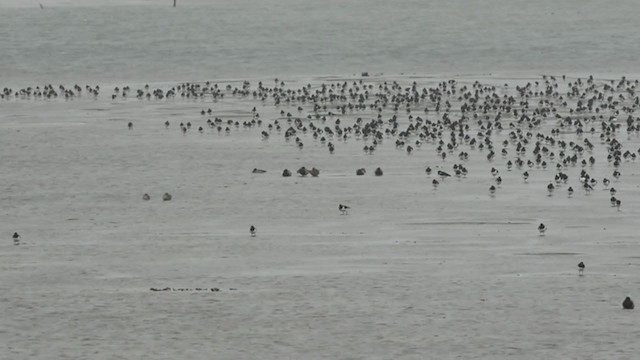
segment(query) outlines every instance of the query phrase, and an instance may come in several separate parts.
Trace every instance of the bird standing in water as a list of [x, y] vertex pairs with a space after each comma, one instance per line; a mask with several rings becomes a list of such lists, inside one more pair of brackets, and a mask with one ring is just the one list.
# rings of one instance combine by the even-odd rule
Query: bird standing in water
[[255, 237], [256, 235], [256, 230], [255, 226], [251, 225], [249, 231], [250, 229], [250, 233], [251, 237]]
[[339, 210], [343, 216], [348, 214], [348, 209], [350, 209], [350, 207], [342, 204], [339, 204]]
[[585, 264], [582, 262], [581, 261], [578, 265], [579, 271], [579, 275], [583, 275], [583, 273], [585, 268]]
[[547, 228], [543, 223], [540, 223], [539, 227], [538, 225], [538, 232], [539, 230], [541, 237], [546, 232]]

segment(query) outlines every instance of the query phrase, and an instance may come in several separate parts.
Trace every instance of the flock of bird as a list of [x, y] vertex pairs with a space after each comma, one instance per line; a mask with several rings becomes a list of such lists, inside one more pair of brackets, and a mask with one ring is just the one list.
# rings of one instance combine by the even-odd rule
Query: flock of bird
[[[258, 129], [257, 141], [265, 141], [278, 136], [298, 151], [305, 151], [308, 141], [321, 144], [331, 155], [339, 151], [341, 144], [357, 141], [363, 142], [362, 152], [374, 156], [377, 150], [388, 143], [409, 155], [429, 147], [432, 151], [430, 159], [440, 162], [431, 183], [435, 189], [452, 176], [464, 180], [469, 174], [466, 164], [472, 157], [480, 156], [487, 160], [487, 175], [493, 179], [488, 189], [490, 197], [497, 196], [504, 181], [514, 181], [511, 174], [519, 172], [523, 183], [528, 183], [533, 171], [539, 171], [549, 176], [545, 191], [550, 197], [566, 185], [566, 195], [572, 198], [578, 189], [588, 195], [600, 186], [610, 192], [609, 205], [621, 211], [622, 200], [612, 183], [621, 180], [625, 164], [634, 163], [640, 153], [640, 149], [624, 148], [624, 136], [640, 135], [640, 118], [635, 114], [640, 106], [640, 97], [636, 92], [640, 82], [625, 79], [568, 78], [564, 76], [542, 75], [539, 79], [513, 84], [483, 84], [478, 81], [460, 83], [456, 80], [443, 81], [422, 87], [416, 82], [375, 80], [366, 76], [356, 79], [288, 87], [283, 80], [275, 79], [271, 87], [260, 81], [255, 86], [246, 80], [237, 86], [212, 83], [182, 83], [167, 89], [152, 89], [147, 85], [134, 91], [128, 86], [114, 87], [111, 101], [169, 101], [178, 98], [211, 102], [213, 106], [198, 110], [202, 123], [180, 122], [178, 129], [186, 136], [196, 127], [198, 132], [231, 135], [239, 129]], [[100, 86], [45, 86], [15, 90], [5, 88], [0, 94], [1, 99], [75, 98], [84, 95], [99, 97]], [[244, 120], [226, 120], [216, 114], [216, 103], [226, 97], [238, 98], [238, 104], [251, 103]], [[319, 176], [320, 169], [302, 167], [296, 171], [299, 176]], [[347, 215], [350, 206], [338, 204], [339, 214]], [[607, 171], [611, 175], [599, 178], [592, 174], [597, 167], [599, 172]], [[542, 236], [549, 229], [541, 222], [537, 229]], [[355, 175], [362, 176], [367, 172], [365, 168], [358, 168]], [[448, 172], [446, 163], [450, 158], [456, 159]], [[286, 168], [281, 175], [288, 178], [294, 174]], [[252, 174], [264, 174], [267, 170], [254, 168]], [[384, 173], [379, 166], [373, 174], [381, 177]], [[434, 170], [428, 165], [424, 172], [430, 176]], [[250, 230], [251, 237], [257, 234], [253, 224]], [[581, 261], [578, 272], [583, 273], [585, 265]], [[573, 168], [580, 169], [577, 175], [570, 174]], [[166, 129], [172, 128], [168, 120], [163, 124]], [[167, 192], [162, 200], [172, 200]], [[133, 121], [126, 125], [132, 131]], [[150, 196], [146, 193], [142, 199], [149, 200]]]

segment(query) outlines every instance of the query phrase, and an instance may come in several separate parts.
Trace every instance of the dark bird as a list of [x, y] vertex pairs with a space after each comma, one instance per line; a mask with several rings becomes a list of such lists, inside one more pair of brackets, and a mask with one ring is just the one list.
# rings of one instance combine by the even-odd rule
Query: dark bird
[[438, 170], [437, 174], [442, 178], [450, 177], [451, 175], [443, 171], [439, 170]]
[[379, 166], [377, 169], [376, 167], [375, 173], [374, 171], [375, 176], [382, 176], [383, 174], [383, 172]]
[[350, 207], [342, 204], [339, 204], [339, 210], [343, 216], [348, 214], [348, 209], [350, 209]]
[[169, 201], [172, 200], [172, 196], [168, 193], [164, 193], [162, 198], [164, 202], [165, 201]]
[[585, 266], [584, 262], [580, 262], [578, 265], [579, 271], [579, 275], [582, 275], [584, 271], [585, 267]]
[[285, 169], [282, 174], [283, 177], [290, 177], [292, 175], [291, 171], [290, 171], [287, 169]]
[[634, 309], [634, 304], [630, 297], [626, 297], [622, 304], [623, 305], [623, 309], [631, 310]]
[[253, 174], [257, 173], [259, 174], [266, 173], [266, 170], [258, 169], [259, 168], [254, 168], [252, 171], [252, 173], [255, 173]]
[[250, 229], [250, 233], [251, 237], [255, 237], [256, 235], [256, 231], [257, 231], [255, 226], [253, 225], [251, 225], [249, 231]]
[[150, 195], [146, 193], [145, 193], [142, 198], [142, 199], [146, 201], [150, 200]]
[[538, 225], [538, 230], [540, 233], [540, 235], [544, 235], [545, 231], [546, 233], [547, 227], [542, 223], [540, 223], [539, 227]]

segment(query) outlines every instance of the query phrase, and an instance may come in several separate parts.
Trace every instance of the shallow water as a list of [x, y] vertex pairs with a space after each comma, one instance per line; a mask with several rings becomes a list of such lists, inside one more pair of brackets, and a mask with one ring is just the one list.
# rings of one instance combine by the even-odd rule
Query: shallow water
[[[507, 171], [505, 163], [512, 155], [488, 162], [485, 151], [460, 147], [470, 153], [468, 177], [445, 179], [436, 190], [423, 169], [428, 165], [450, 170], [457, 157], [441, 161], [433, 143], [426, 143], [409, 155], [386, 138], [372, 156], [361, 151], [369, 141], [330, 139], [337, 145], [334, 155], [309, 133], [299, 135], [306, 146], [301, 150], [274, 130], [269, 140], [261, 140], [260, 131], [279, 117], [279, 109], [295, 112], [296, 105], [277, 107], [248, 98], [230, 96], [218, 101], [175, 98], [166, 100], [110, 99], [107, 91], [97, 99], [86, 95], [70, 100], [3, 100], [0, 139], [3, 166], [0, 225], [4, 233], [21, 232], [22, 244], [14, 247], [8, 237], [0, 247], [1, 352], [13, 359], [82, 358], [304, 359], [545, 358], [633, 358], [638, 351], [636, 313], [621, 310], [621, 301], [640, 284], [636, 224], [639, 208], [637, 162], [623, 162], [621, 180], [612, 182], [624, 203], [620, 212], [609, 206], [609, 193], [601, 187], [589, 195], [578, 189], [579, 166], [566, 168], [571, 180], [547, 197], [546, 187], [556, 170], [533, 167], [528, 183], [523, 183], [520, 170]], [[201, 135], [195, 129], [206, 124], [199, 110], [213, 108], [213, 118], [249, 120], [254, 105], [266, 123], [261, 128], [232, 128], [228, 135], [206, 127]], [[587, 171], [595, 178], [609, 177], [614, 168], [604, 160], [606, 151], [597, 134], [578, 137], [568, 132], [557, 137], [566, 141], [592, 140], [597, 163]], [[322, 169], [319, 178], [281, 177], [282, 169], [304, 166]], [[505, 180], [492, 198], [486, 191], [494, 181], [488, 169], [497, 167]], [[220, 292], [151, 292], [150, 288], [221, 288]], [[639, 135], [620, 133], [618, 138], [630, 150], [640, 147]], [[344, 126], [359, 117], [375, 117], [369, 109], [340, 116]], [[476, 81], [501, 84], [502, 78], [457, 78], [461, 85]], [[395, 79], [408, 86], [416, 78], [395, 76], [371, 81], [375, 84]], [[300, 79], [287, 85], [295, 88], [311, 81], [314, 89], [319, 79]], [[575, 265], [582, 260], [588, 265], [584, 276], [579, 277]], [[183, 135], [176, 124], [193, 122], [192, 130]], [[339, 215], [338, 203], [351, 205], [350, 215]], [[543, 221], [550, 229], [541, 237], [535, 229]], [[548, 133], [556, 122], [549, 120], [537, 130]], [[508, 136], [506, 131], [493, 135], [496, 145]], [[420, 85], [435, 86], [437, 79], [422, 78]], [[249, 237], [249, 224], [258, 227], [258, 237]], [[168, 190], [174, 199], [164, 203], [159, 197]], [[578, 190], [570, 199], [565, 193], [569, 184]], [[372, 175], [378, 165], [386, 172], [381, 178]], [[368, 169], [366, 176], [354, 175], [360, 166]], [[266, 174], [251, 174], [255, 167], [267, 170]], [[406, 115], [399, 114], [402, 126], [409, 124]], [[530, 80], [509, 80], [512, 87]], [[151, 201], [140, 198], [147, 191]]]
[[[0, 34], [0, 73], [0, 87], [101, 84], [101, 95], [49, 100], [20, 99], [0, 100], [0, 228], [5, 239], [0, 247], [0, 358], [21, 359], [89, 358], [94, 359], [447, 359], [451, 358], [518, 359], [633, 359], [639, 351], [636, 313], [620, 310], [623, 297], [640, 298], [637, 223], [640, 207], [638, 162], [623, 162], [621, 180], [611, 182], [624, 202], [620, 212], [609, 205], [609, 193], [600, 186], [588, 196], [578, 188], [579, 165], [566, 169], [571, 179], [548, 197], [545, 189], [556, 171], [534, 167], [526, 185], [521, 178], [522, 169], [507, 171], [505, 164], [514, 154], [488, 161], [485, 152], [462, 145], [471, 158], [460, 162], [453, 153], [443, 162], [431, 142], [408, 154], [387, 137], [372, 156], [361, 151], [369, 139], [329, 140], [337, 144], [334, 155], [309, 133], [299, 135], [306, 146], [301, 150], [275, 130], [266, 141], [259, 134], [285, 110], [298, 115], [296, 108], [229, 95], [221, 100], [176, 98], [162, 100], [110, 99], [113, 85], [170, 89], [177, 81], [249, 79], [273, 86], [273, 77], [287, 80], [287, 87], [358, 81], [360, 72], [369, 71], [371, 84], [396, 81], [430, 87], [449, 77], [469, 86], [476, 81], [498, 86], [502, 93], [540, 78], [539, 73], [596, 74], [599, 80], [637, 73], [635, 38], [639, 28], [635, 1], [618, 1], [615, 7], [601, 1], [324, 1], [179, 1], [177, 9], [155, 1], [46, 0], [36, 1], [0, 0]], [[595, 178], [611, 177], [612, 165], [605, 160], [606, 148], [595, 135], [563, 131], [557, 138], [569, 141], [592, 140], [597, 163], [587, 171]], [[206, 127], [202, 109], [213, 108], [212, 118], [251, 120], [254, 105], [265, 122], [261, 128], [231, 127], [229, 135]], [[434, 189], [424, 167], [450, 170], [453, 163], [465, 163], [469, 176], [447, 179]], [[319, 167], [319, 178], [281, 177], [283, 168]], [[640, 136], [622, 131], [616, 136], [630, 152], [640, 148]], [[340, 116], [345, 127], [359, 117], [374, 119], [377, 113], [368, 109]], [[219, 292], [151, 292], [150, 288], [220, 288]], [[486, 191], [494, 181], [488, 169], [495, 165], [504, 180], [493, 197]], [[547, 133], [558, 124], [549, 117], [537, 131]], [[10, 236], [16, 230], [22, 235], [21, 246], [14, 246]], [[193, 128], [183, 136], [177, 124], [193, 122]], [[351, 205], [350, 215], [339, 215], [338, 203]], [[508, 130], [493, 134], [497, 145], [507, 137]], [[550, 228], [543, 237], [535, 229], [540, 221]], [[576, 273], [579, 260], [588, 265], [583, 277]], [[173, 194], [172, 202], [160, 201], [164, 191]], [[257, 238], [248, 236], [251, 223], [258, 228]], [[401, 110], [400, 123], [405, 128], [410, 120]], [[386, 172], [381, 178], [372, 175], [378, 165]], [[565, 193], [569, 184], [577, 190], [570, 199]], [[369, 171], [363, 177], [354, 174], [361, 166]], [[251, 174], [253, 168], [266, 169], [266, 174]], [[238, 80], [219, 82], [239, 86]]]

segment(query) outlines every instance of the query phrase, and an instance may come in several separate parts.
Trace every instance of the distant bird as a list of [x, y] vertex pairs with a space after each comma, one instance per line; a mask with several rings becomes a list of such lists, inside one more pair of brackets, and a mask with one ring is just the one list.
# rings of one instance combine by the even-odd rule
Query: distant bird
[[133, 126], [133, 123], [132, 122], [128, 122], [128, 129], [130, 129], [131, 130]]
[[299, 168], [297, 172], [300, 175], [304, 177], [305, 176], [309, 174], [307, 173], [309, 173], [307, 169], [303, 166], [304, 167]]
[[253, 225], [251, 225], [249, 231], [250, 229], [250, 233], [251, 237], [255, 237], [256, 235], [256, 231], [257, 231], [255, 226]]
[[13, 237], [14, 245], [19, 245], [20, 237], [20, 235], [16, 232], [14, 232]]
[[162, 197], [163, 201], [168, 201], [172, 200], [172, 195], [171, 195], [168, 193], [164, 193]]
[[443, 179], [451, 176], [451, 175], [443, 171], [439, 170], [438, 170], [437, 174]]
[[579, 275], [583, 275], [583, 273], [585, 268], [585, 264], [582, 262], [581, 261], [578, 265], [579, 271]]
[[491, 169], [491, 173], [493, 177], [494, 175], [494, 177], [498, 175], [499, 173], [499, 171], [493, 167]]
[[282, 174], [283, 177], [288, 177], [292, 176], [291, 170], [290, 172], [288, 169], [285, 169]]
[[618, 170], [614, 170], [613, 175], [613, 176], [615, 179], [619, 179], [619, 178], [621, 174]]
[[622, 304], [623, 305], [623, 309], [631, 310], [634, 309], [634, 304], [630, 297], [626, 297]]
[[259, 168], [254, 168], [252, 171], [252, 173], [257, 174], [255, 173], [259, 174], [266, 173], [266, 170], [258, 169]]
[[619, 212], [620, 210], [621, 205], [621, 201], [620, 199], [616, 199], [616, 207]]
[[350, 207], [342, 204], [339, 204], [339, 210], [343, 216], [348, 214], [348, 209], [350, 209]]
[[529, 175], [528, 171], [525, 171], [523, 174], [523, 178], [526, 183], [529, 177]]
[[496, 188], [494, 185], [491, 185], [489, 189], [490, 194], [493, 195], [495, 194]]
[[150, 195], [147, 193], [145, 193], [142, 198], [142, 199], [146, 201], [150, 200]]
[[569, 198], [570, 197], [573, 195], [574, 191], [572, 187], [569, 187], [567, 191], [568, 191]]
[[586, 193], [589, 194], [593, 189], [593, 187], [587, 183], [585, 182], [583, 185], [583, 187]]
[[538, 230], [541, 236], [546, 232], [547, 228], [543, 223], [540, 223], [538, 227]]
[[377, 169], [376, 167], [375, 173], [374, 171], [375, 176], [382, 176], [383, 174], [383, 172], [381, 168], [379, 166]]
[[549, 183], [547, 187], [547, 189], [549, 193], [550, 196], [553, 192], [555, 188], [555, 186], [551, 183]]
[[437, 188], [439, 184], [438, 180], [434, 179], [433, 178], [432, 184], [434, 188]]
[[365, 174], [366, 172], [367, 171], [363, 168], [361, 168], [356, 170], [356, 175], [361, 176]]
[[427, 174], [428, 175], [430, 175], [432, 171], [433, 170], [429, 167], [427, 167], [425, 171]]
[[319, 175], [320, 171], [314, 167], [315, 168], [313, 168], [308, 172], [314, 177], [320, 176]]

